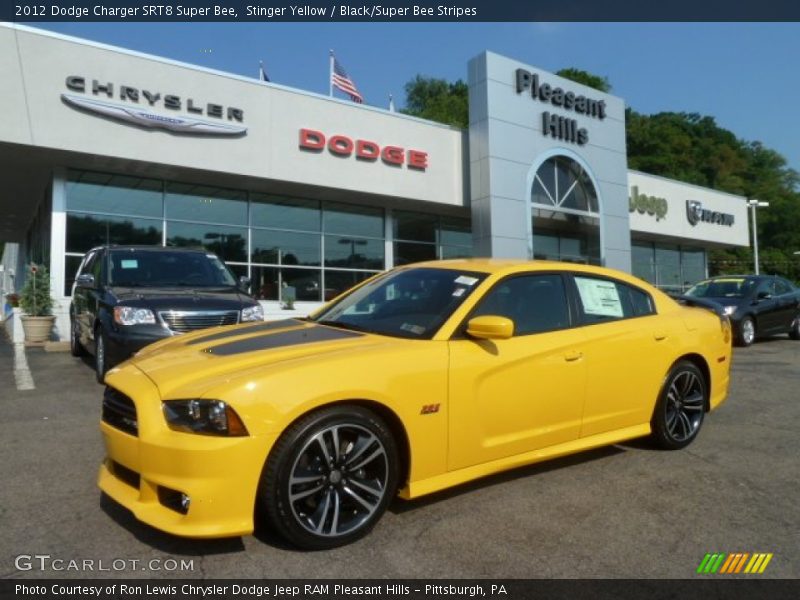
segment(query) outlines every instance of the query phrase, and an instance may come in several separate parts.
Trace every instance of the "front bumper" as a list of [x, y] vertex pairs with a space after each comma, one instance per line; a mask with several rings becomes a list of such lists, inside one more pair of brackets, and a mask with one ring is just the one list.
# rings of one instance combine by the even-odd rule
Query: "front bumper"
[[168, 329], [158, 326], [146, 326], [137, 331], [133, 327], [125, 329], [121, 328], [107, 330], [107, 343], [106, 348], [108, 365], [116, 365], [128, 359], [136, 352], [153, 343], [174, 336]]
[[[252, 533], [254, 526], [254, 511], [258, 484], [264, 463], [275, 438], [241, 437], [220, 437], [178, 432], [168, 429], [161, 410], [161, 400], [156, 387], [134, 366], [127, 365], [109, 377], [109, 384], [130, 398], [136, 407], [138, 435], [125, 432], [103, 421], [101, 429], [107, 455], [99, 470], [98, 486], [111, 498], [132, 512], [137, 519], [160, 530], [176, 535], [199, 538], [236, 536]], [[192, 502], [185, 514], [163, 500], [167, 492], [187, 494]]]

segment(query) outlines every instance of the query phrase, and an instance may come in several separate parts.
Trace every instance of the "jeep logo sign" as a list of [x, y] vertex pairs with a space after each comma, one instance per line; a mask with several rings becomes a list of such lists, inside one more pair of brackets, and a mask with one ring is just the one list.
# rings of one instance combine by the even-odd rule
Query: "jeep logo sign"
[[700, 201], [692, 200], [686, 200], [687, 218], [691, 226], [696, 226], [700, 221], [709, 223], [727, 226], [732, 226], [734, 223], [734, 215], [726, 213], [704, 209]]

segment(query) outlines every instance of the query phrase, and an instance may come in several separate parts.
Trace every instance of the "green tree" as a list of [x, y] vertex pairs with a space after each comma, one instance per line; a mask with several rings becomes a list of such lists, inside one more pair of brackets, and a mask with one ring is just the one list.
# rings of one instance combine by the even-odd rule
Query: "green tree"
[[556, 72], [557, 75], [570, 80], [593, 88], [605, 93], [609, 93], [612, 87], [607, 77], [595, 75], [583, 70], [575, 68], [565, 68]]
[[438, 122], [463, 128], [467, 128], [469, 123], [468, 106], [468, 88], [466, 83], [461, 80], [451, 83], [443, 79], [429, 78], [418, 75], [405, 85], [406, 99], [406, 106], [401, 112], [414, 116]]

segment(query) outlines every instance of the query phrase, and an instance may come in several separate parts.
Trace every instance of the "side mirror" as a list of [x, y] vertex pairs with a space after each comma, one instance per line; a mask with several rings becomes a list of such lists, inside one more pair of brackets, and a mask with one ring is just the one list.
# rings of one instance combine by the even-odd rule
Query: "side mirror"
[[759, 300], [763, 300], [772, 298], [772, 296], [769, 292], [765, 291], [762, 291], [757, 293], [756, 299]]
[[246, 290], [250, 287], [251, 281], [250, 277], [244, 276], [240, 276], [238, 279], [238, 285], [240, 289]]
[[79, 276], [76, 280], [77, 287], [92, 289], [95, 288], [95, 282], [93, 274], [84, 273]]
[[470, 319], [467, 325], [467, 334], [473, 338], [482, 339], [507, 339], [512, 337], [514, 332], [514, 324], [512, 320], [505, 317], [490, 315], [486, 315]]

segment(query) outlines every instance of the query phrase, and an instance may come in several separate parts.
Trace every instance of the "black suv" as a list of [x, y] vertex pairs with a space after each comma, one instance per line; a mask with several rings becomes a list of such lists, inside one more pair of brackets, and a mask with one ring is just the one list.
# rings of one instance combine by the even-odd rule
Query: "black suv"
[[101, 383], [107, 370], [147, 345], [164, 338], [197, 329], [263, 319], [263, 310], [259, 303], [244, 291], [248, 283], [244, 277], [238, 282], [228, 268], [217, 256], [202, 249], [144, 246], [105, 246], [91, 249], [81, 262], [72, 291], [70, 311], [72, 354], [79, 357], [85, 350], [94, 353], [97, 379]]

